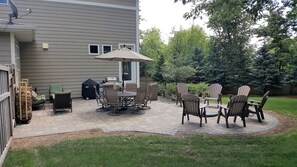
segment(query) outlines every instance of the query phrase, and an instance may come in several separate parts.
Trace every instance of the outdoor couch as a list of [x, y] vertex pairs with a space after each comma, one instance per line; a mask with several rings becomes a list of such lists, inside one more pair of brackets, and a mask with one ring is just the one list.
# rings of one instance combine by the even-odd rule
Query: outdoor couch
[[46, 103], [46, 99], [45, 95], [39, 95], [34, 91], [32, 91], [32, 108], [34, 109], [38, 109], [40, 105], [42, 105], [44, 109], [45, 109], [45, 108], [44, 104]]
[[58, 110], [70, 110], [71, 113], [72, 111], [72, 103], [71, 92], [58, 92], [54, 94], [53, 107], [54, 112], [56, 112]]
[[51, 84], [49, 87], [49, 92], [50, 102], [52, 103], [55, 97], [55, 93], [62, 92], [63, 92], [63, 88], [61, 84]]

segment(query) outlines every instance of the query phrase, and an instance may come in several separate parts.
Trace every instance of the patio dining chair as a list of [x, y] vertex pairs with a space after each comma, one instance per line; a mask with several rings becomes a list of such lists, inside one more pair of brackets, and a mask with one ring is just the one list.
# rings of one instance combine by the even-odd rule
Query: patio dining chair
[[94, 84], [94, 89], [96, 96], [96, 98], [97, 106], [101, 106], [102, 107], [96, 110], [97, 111], [101, 109], [106, 109], [108, 105], [107, 103], [105, 91], [103, 88], [103, 92], [97, 92], [96, 84], [95, 86]]
[[264, 117], [263, 108], [269, 96], [268, 96], [270, 91], [267, 91], [263, 96], [263, 97], [261, 101], [262, 102], [254, 101], [255, 100], [248, 101], [248, 106], [250, 107], [254, 107], [254, 110], [253, 110], [249, 108], [248, 109], [248, 113], [252, 113], [257, 115], [258, 122], [262, 122], [261, 118], [262, 119], [266, 119]]
[[158, 84], [156, 83], [150, 83], [149, 85], [148, 83], [147, 90], [147, 97], [151, 104], [152, 99], [153, 100], [157, 100], [158, 98]]
[[194, 95], [188, 94], [184, 94], [186, 95], [182, 95], [183, 108], [182, 117], [182, 124], [184, 124], [184, 118], [186, 115], [189, 122], [189, 115], [198, 116], [200, 119], [200, 128], [202, 125], [202, 120], [203, 116], [205, 119], [205, 123], [207, 123], [206, 108], [206, 104], [200, 105], [200, 101], [199, 97], [198, 97]]
[[135, 83], [126, 83], [125, 90], [131, 92], [136, 92], [137, 90], [137, 84]]
[[120, 106], [120, 102], [118, 96], [117, 91], [113, 89], [105, 89], [106, 105], [110, 105], [113, 109], [114, 113], [114, 115], [116, 115], [116, 111], [118, 110]]
[[148, 99], [147, 101], [146, 89], [142, 88], [138, 88], [137, 91], [137, 92], [136, 96], [134, 100], [134, 104], [135, 110], [139, 111], [140, 110], [145, 108], [146, 106], [147, 108], [147, 103]]
[[221, 116], [225, 118], [226, 122], [226, 127], [229, 128], [228, 119], [229, 117], [233, 116], [234, 118], [233, 122], [235, 123], [236, 121], [237, 116], [240, 116], [243, 122], [243, 126], [246, 127], [245, 116], [246, 112], [247, 100], [247, 96], [243, 95], [237, 95], [233, 97], [232, 97], [229, 102], [227, 106], [224, 106], [220, 105], [219, 108], [217, 122], [219, 125], [220, 118]]
[[176, 105], [177, 105], [179, 101], [180, 105], [181, 107], [182, 105], [182, 96], [188, 94], [188, 87], [186, 83], [177, 83], [176, 90], [176, 94], [177, 92], [176, 97]]
[[208, 87], [208, 91], [209, 92], [205, 93], [204, 98], [204, 105], [206, 102], [208, 106], [209, 105], [209, 101], [211, 100], [215, 100], [217, 102], [217, 106], [218, 108], [219, 104], [222, 104], [221, 95], [222, 97], [221, 90], [222, 92], [222, 87], [221, 85], [216, 83], [217, 84], [212, 84]]

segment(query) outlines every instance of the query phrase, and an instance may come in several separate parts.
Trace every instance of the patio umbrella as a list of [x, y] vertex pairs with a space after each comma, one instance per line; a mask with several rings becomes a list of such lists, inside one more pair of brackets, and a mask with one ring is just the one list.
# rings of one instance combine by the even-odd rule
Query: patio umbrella
[[[140, 54], [129, 49], [125, 47], [123, 48], [106, 53], [95, 57], [95, 59], [105, 60], [109, 61], [113, 61], [130, 62], [149, 62], [154, 60], [146, 56]], [[123, 85], [122, 87], [124, 90], [124, 77], [122, 77], [123, 82], [122, 85]]]
[[131, 62], [149, 62], [154, 60], [146, 56], [140, 54], [129, 49], [125, 47], [124, 48], [112, 51], [95, 57], [95, 59], [105, 60], [110, 61], [114, 61]]

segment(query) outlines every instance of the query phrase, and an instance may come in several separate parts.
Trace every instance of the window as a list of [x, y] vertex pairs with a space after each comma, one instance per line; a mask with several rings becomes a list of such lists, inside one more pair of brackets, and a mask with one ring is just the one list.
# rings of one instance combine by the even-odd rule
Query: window
[[107, 53], [112, 51], [112, 45], [102, 45], [102, 50], [103, 54]]
[[8, 0], [0, 0], [0, 5], [7, 5], [8, 4]]
[[99, 45], [97, 44], [90, 44], [88, 45], [89, 51], [89, 55], [99, 55]]

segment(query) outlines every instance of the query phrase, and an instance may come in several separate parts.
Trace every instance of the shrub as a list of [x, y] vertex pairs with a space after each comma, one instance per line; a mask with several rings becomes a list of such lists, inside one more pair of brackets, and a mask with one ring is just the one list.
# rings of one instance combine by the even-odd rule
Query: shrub
[[172, 66], [167, 66], [163, 69], [163, 73], [162, 74], [166, 82], [184, 82], [188, 79], [192, 77], [195, 73], [196, 72], [195, 69], [189, 66], [184, 66], [178, 67], [174, 66], [170, 65]]
[[[176, 83], [166, 83], [168, 84], [159, 83], [158, 86], [158, 95], [163, 96], [170, 99], [175, 100], [176, 98]], [[207, 91], [208, 87], [209, 86], [205, 83], [201, 82], [202, 83], [193, 84], [195, 83], [188, 84], [189, 93], [194, 94], [197, 96], [199, 96], [203, 93]]]
[[202, 96], [200, 95], [207, 91], [208, 87], [208, 84], [207, 84], [203, 82], [200, 83], [196, 84], [190, 83], [192, 84], [187, 84], [188, 86], [189, 92], [196, 95], [197, 96]]
[[158, 83], [158, 95], [161, 96], [165, 96], [166, 85], [163, 83]]
[[165, 93], [165, 97], [169, 98], [170, 99], [175, 99], [176, 93], [176, 84], [174, 83], [168, 83], [167, 85], [166, 83]]

